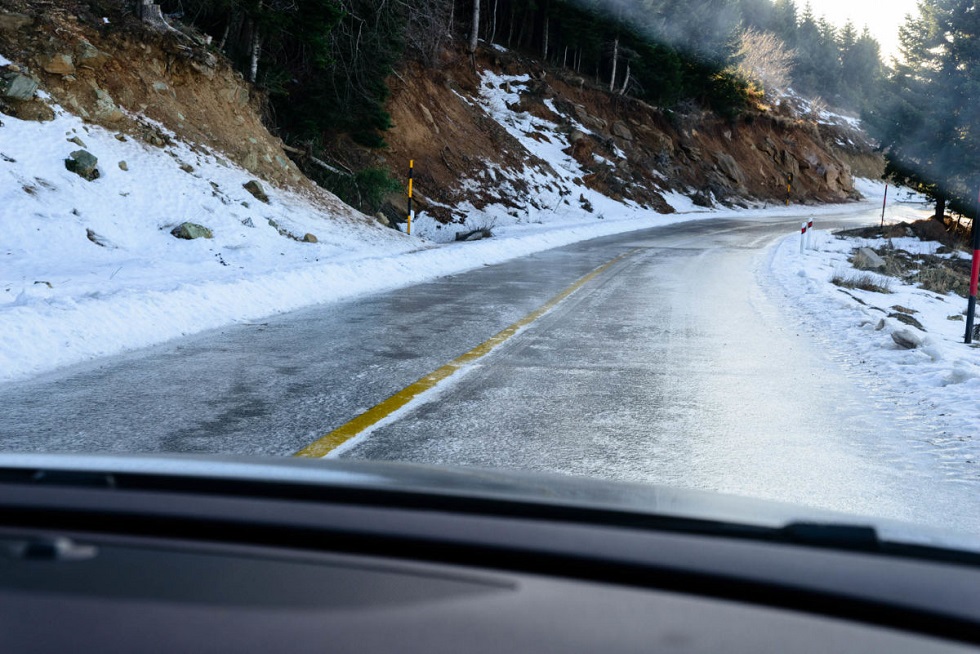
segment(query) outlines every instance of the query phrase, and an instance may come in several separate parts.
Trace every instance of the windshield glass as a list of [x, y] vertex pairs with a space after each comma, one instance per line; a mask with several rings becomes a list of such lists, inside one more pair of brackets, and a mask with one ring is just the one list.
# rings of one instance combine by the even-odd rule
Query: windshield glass
[[897, 539], [980, 550], [977, 396], [980, 391], [980, 324], [975, 323], [980, 125], [972, 106], [980, 80], [976, 3], [955, 1], [637, 0], [305, 0], [260, 2], [90, 0], [0, 1], [0, 453], [231, 455], [410, 463], [464, 470], [475, 489], [489, 483], [485, 470], [535, 472], [726, 494], [792, 505], [797, 521], [849, 514]]

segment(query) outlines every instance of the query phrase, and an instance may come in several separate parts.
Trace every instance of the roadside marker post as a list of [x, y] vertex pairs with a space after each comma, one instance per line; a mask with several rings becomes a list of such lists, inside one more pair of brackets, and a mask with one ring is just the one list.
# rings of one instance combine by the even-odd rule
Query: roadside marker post
[[883, 229], [883, 225], [887, 200], [888, 192], [888, 183], [886, 182], [883, 201], [881, 220], [880, 228]]
[[812, 217], [808, 219], [807, 230], [807, 249], [814, 249], [812, 231], [813, 233], [813, 221]]
[[[970, 294], [968, 303], [967, 320], [965, 339], [965, 344], [972, 344], [977, 300], [978, 286], [978, 277], [980, 277], [980, 219], [980, 208], [976, 214], [975, 214], [972, 227], [972, 235], [973, 257], [970, 284]], [[978, 203], [980, 203], [980, 195], [978, 195]]]
[[801, 255], [805, 254], [805, 249], [807, 234], [807, 223], [803, 221], [801, 228], [800, 253]]
[[789, 206], [790, 202], [792, 190], [792, 184], [794, 180], [794, 176], [793, 173], [788, 173], [786, 177], [787, 183], [787, 190], [786, 205]]
[[414, 160], [410, 160], [408, 188], [408, 201], [407, 224], [407, 234], [411, 236], [411, 230], [414, 213], [412, 205], [413, 203], [413, 189], [414, 167]]

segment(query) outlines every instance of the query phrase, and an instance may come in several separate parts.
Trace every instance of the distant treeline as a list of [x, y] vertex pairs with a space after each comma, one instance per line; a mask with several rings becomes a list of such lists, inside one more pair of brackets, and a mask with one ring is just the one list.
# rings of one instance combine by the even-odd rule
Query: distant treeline
[[[391, 119], [385, 110], [390, 76], [412, 60], [428, 67], [440, 67], [463, 54], [499, 45], [530, 55], [616, 93], [630, 95], [669, 110], [679, 105], [707, 107], [726, 117], [735, 117], [749, 105], [750, 98], [770, 90], [764, 80], [752, 80], [738, 65], [746, 44], [774, 41], [745, 41], [745, 32], [772, 36], [792, 69], [784, 77], [800, 92], [855, 109], [863, 107], [867, 92], [881, 73], [877, 43], [865, 32], [859, 35], [852, 25], [837, 29], [789, 0], [162, 0], [163, 8], [213, 37], [213, 42], [248, 79], [267, 91], [274, 125], [286, 142], [322, 153], [321, 144], [342, 133], [364, 146], [381, 147]], [[354, 182], [328, 178], [319, 180], [341, 193]], [[357, 197], [378, 196], [353, 189]]]
[[325, 130], [352, 133], [362, 144], [379, 145], [389, 120], [384, 111], [388, 76], [410, 57], [430, 66], [440, 65], [442, 52], [452, 40], [465, 44], [474, 33], [473, 10], [478, 8], [476, 33], [482, 46], [490, 42], [532, 54], [609, 87], [667, 108], [687, 99], [729, 114], [742, 109], [744, 80], [735, 79], [732, 65], [745, 29], [774, 33], [795, 54], [792, 75], [795, 90], [856, 109], [862, 107], [871, 81], [882, 75], [877, 43], [865, 32], [859, 34], [852, 24], [839, 29], [814, 16], [808, 4], [801, 11], [793, 0], [416, 0], [164, 0], [165, 11], [180, 11], [184, 20], [205, 31], [247, 77], [270, 91], [277, 124], [288, 133], [307, 139]]

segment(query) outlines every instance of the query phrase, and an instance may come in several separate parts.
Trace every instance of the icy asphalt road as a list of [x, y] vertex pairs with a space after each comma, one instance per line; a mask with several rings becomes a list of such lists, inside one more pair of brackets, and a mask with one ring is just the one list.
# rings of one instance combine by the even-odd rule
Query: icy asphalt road
[[[758, 282], [765, 273], [765, 246], [798, 228], [799, 218], [761, 223], [721, 220], [685, 223], [585, 242], [395, 292], [276, 317], [258, 324], [242, 325], [0, 386], [0, 448], [7, 451], [188, 452], [290, 455], [527, 315], [591, 270], [623, 254], [627, 255], [508, 342], [427, 396], [417, 407], [345, 447], [344, 457], [543, 470], [723, 491], [924, 523], [945, 524], [968, 504], [955, 485], [929, 478], [930, 461], [895, 461], [903, 442], [924, 436], [879, 398], [865, 398], [833, 359], [810, 342], [795, 316]], [[869, 215], [840, 215], [837, 220], [853, 224], [870, 222]]]

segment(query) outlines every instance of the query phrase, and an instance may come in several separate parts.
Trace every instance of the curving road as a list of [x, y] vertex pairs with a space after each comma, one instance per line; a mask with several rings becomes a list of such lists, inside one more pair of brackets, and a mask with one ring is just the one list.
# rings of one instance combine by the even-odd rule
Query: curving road
[[[765, 274], [765, 247], [799, 227], [799, 217], [760, 222], [713, 220], [684, 223], [585, 242], [390, 293], [312, 309], [220, 330], [0, 387], [0, 449], [18, 451], [115, 451], [291, 455], [527, 316], [597, 267], [614, 262], [500, 346], [364, 434], [346, 442], [333, 456], [544, 470], [734, 492], [842, 510], [922, 521], [962, 500], [941, 490], [926, 492], [875, 455], [881, 439], [908, 439], [908, 428], [860, 395], [837, 364], [811, 344], [790, 312], [762, 290], [756, 275]], [[821, 219], [821, 225], [869, 222], [869, 213], [854, 212]]]

